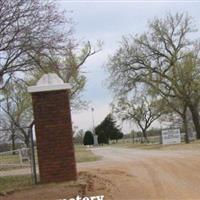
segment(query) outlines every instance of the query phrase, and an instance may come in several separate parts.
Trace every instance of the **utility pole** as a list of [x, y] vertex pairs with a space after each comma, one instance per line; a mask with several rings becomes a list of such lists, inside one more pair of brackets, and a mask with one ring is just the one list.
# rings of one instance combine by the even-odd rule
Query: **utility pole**
[[94, 120], [94, 108], [91, 108], [92, 113], [92, 117], [93, 129], [93, 135], [95, 135], [95, 131]]
[[94, 117], [94, 108], [91, 108], [92, 113], [92, 117], [93, 129], [93, 135], [94, 141], [94, 145], [98, 145], [97, 136], [96, 134], [95, 136], [95, 130]]

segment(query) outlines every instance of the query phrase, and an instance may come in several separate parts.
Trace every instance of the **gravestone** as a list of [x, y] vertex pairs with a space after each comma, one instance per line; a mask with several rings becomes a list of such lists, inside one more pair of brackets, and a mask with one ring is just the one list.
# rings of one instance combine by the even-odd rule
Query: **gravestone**
[[35, 127], [37, 148], [38, 154], [38, 159], [40, 178], [40, 183], [58, 182], [75, 180], [77, 179], [77, 175], [73, 143], [72, 138], [72, 127], [70, 110], [69, 97], [69, 93], [70, 85], [63, 82], [57, 75], [53, 73], [49, 73], [42, 76], [42, 78], [38, 81], [36, 86], [32, 86], [27, 89], [31, 93], [32, 97]]

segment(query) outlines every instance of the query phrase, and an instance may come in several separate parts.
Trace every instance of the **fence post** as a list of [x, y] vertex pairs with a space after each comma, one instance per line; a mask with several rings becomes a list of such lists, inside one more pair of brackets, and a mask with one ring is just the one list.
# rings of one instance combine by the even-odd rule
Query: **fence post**
[[18, 151], [20, 162], [21, 165], [23, 165], [23, 162], [21, 149], [18, 150]]
[[32, 124], [29, 128], [29, 133], [31, 141], [31, 161], [32, 175], [34, 184], [37, 184], [37, 178], [36, 165], [35, 158], [34, 143], [33, 137]]

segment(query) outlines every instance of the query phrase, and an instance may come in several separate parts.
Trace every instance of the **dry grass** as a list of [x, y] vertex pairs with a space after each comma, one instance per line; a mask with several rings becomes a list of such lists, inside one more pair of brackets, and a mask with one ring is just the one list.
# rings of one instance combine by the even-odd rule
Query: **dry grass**
[[[30, 175], [22, 175], [20, 176], [12, 176], [0, 177], [0, 195], [7, 192], [8, 191], [12, 190], [13, 191], [26, 188], [29, 187], [33, 187], [32, 181]], [[100, 157], [93, 154], [91, 150], [90, 149], [83, 146], [77, 145], [75, 147], [75, 151], [76, 161], [79, 162], [87, 162], [96, 161], [100, 159]], [[10, 163], [15, 164], [19, 162], [18, 159], [17, 155], [5, 155], [1, 157], [2, 164], [3, 163]], [[6, 170], [15, 169], [14, 167], [9, 167], [11, 168], [7, 169], [8, 167], [7, 166]], [[18, 167], [21, 168], [20, 164]], [[0, 198], [1, 200], [1, 196]]]
[[0, 153], [0, 163], [13, 164], [20, 164], [20, 160], [19, 155], [15, 155], [9, 154], [10, 155], [3, 154], [1, 155]]
[[30, 175], [22, 175], [24, 176], [20, 175], [22, 176], [12, 176], [0, 177], [0, 195], [8, 192], [12, 190], [13, 191], [18, 190], [23, 188], [24, 189], [28, 187], [31, 187], [32, 185], [32, 180]]
[[[22, 164], [24, 165], [21, 165], [20, 162], [20, 158], [18, 154], [14, 155], [10, 154], [0, 154], [0, 171], [3, 170], [8, 170], [27, 167], [31, 167], [28, 165], [30, 165], [28, 161]], [[79, 162], [87, 162], [96, 161], [100, 159], [101, 158], [93, 154], [91, 150], [89, 148], [79, 145], [75, 145], [75, 151], [76, 161]], [[36, 163], [37, 161], [37, 152], [36, 155]]]
[[112, 145], [112, 147], [119, 147], [130, 148], [134, 148], [150, 150], [200, 150], [200, 141], [198, 140], [193, 142], [192, 142], [188, 144], [184, 143], [171, 145], [153, 144], [144, 144], [136, 143], [138, 144], [128, 143], [121, 143]]
[[79, 162], [87, 162], [96, 161], [100, 159], [100, 157], [93, 154], [91, 150], [89, 150], [91, 149], [81, 145], [75, 145], [75, 153], [76, 161]]

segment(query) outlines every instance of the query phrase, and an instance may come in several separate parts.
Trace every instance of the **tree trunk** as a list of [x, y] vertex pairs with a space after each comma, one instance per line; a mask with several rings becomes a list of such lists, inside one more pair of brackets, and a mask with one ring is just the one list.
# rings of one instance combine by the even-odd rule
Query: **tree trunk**
[[140, 143], [143, 144], [144, 142], [144, 138], [143, 133], [140, 139]]
[[197, 136], [197, 139], [200, 139], [200, 124], [199, 120], [198, 105], [196, 108], [194, 105], [190, 105], [189, 108], [191, 112], [192, 116], [192, 118], [195, 128]]
[[183, 124], [185, 135], [185, 143], [189, 143], [190, 141], [189, 140], [188, 127], [188, 123], [186, 113], [186, 111], [182, 117], [183, 119]]
[[15, 133], [12, 133], [11, 138], [12, 147], [11, 145], [12, 151], [13, 156], [15, 154], [14, 150], [16, 149], [15, 144]]
[[11, 132], [11, 146], [12, 154], [15, 155], [15, 152], [14, 151], [16, 147], [15, 146], [15, 133], [16, 135], [14, 125], [15, 124], [11, 123], [11, 128], [10, 126]]
[[30, 148], [30, 139], [29, 135], [24, 135], [24, 142], [26, 146], [26, 148]]
[[110, 141], [108, 137], [107, 142], [107, 144], [110, 145]]
[[148, 136], [147, 138], [146, 130], [142, 130], [144, 141], [145, 139], [145, 142], [149, 143]]

